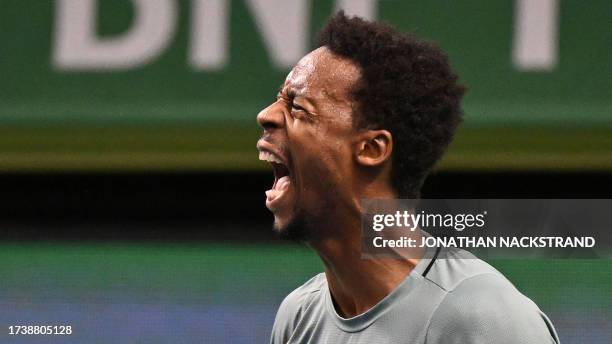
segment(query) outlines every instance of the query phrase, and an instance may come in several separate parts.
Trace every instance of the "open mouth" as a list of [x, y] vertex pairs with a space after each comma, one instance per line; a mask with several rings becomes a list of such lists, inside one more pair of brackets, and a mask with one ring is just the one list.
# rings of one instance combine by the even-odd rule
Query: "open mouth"
[[261, 160], [270, 162], [272, 166], [274, 175], [274, 182], [271, 189], [266, 191], [266, 204], [268, 208], [272, 209], [283, 197], [287, 192], [291, 184], [290, 175], [290, 171], [280, 158], [274, 154], [263, 150], [259, 154], [259, 159]]

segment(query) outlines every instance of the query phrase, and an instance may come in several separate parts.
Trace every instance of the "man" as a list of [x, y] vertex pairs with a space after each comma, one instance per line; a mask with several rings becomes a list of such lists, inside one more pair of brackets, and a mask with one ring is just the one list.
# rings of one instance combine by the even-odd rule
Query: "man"
[[274, 228], [281, 236], [305, 242], [320, 255], [326, 270], [288, 295], [279, 308], [272, 333], [271, 343], [556, 343], [558, 339], [550, 322], [531, 300], [522, 295], [496, 270], [478, 259], [467, 259], [468, 252], [460, 251], [454, 259], [436, 259], [435, 252], [427, 251], [417, 258], [397, 259], [361, 259], [361, 199], [416, 198], [426, 176], [451, 141], [461, 116], [460, 101], [464, 91], [442, 51], [434, 45], [400, 33], [386, 25], [368, 22], [339, 13], [330, 19], [320, 36], [320, 47], [304, 57], [288, 75], [275, 101], [257, 115], [257, 120], [265, 132], [257, 144], [261, 160], [271, 161], [275, 177], [272, 189], [266, 192], [266, 205], [274, 213]]

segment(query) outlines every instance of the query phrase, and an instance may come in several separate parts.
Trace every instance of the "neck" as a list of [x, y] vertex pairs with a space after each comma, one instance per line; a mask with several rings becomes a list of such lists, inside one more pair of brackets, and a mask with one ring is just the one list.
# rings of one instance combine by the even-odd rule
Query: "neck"
[[[367, 311], [398, 287], [420, 260], [420, 258], [408, 259], [380, 258], [363, 259], [361, 253], [361, 217], [360, 198], [357, 198], [357, 202], [353, 202], [357, 207], [352, 211], [332, 217], [340, 220], [328, 225], [330, 230], [326, 233], [335, 233], [334, 235], [308, 244], [318, 253], [324, 263], [326, 278], [338, 313], [345, 318], [354, 317]], [[341, 231], [333, 230], [341, 227]]]

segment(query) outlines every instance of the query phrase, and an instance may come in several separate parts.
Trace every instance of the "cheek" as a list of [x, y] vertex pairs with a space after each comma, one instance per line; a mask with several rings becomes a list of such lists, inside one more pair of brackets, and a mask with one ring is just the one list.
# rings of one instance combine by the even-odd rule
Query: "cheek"
[[292, 155], [294, 159], [294, 163], [299, 176], [304, 183], [303, 188], [309, 189], [316, 188], [324, 183], [326, 187], [343, 183], [350, 174], [351, 163], [352, 159], [349, 138], [343, 133], [336, 130], [324, 130], [320, 127], [316, 128], [313, 127], [314, 130], [303, 130], [300, 135], [296, 135], [291, 141], [294, 148]]
[[352, 150], [351, 145], [352, 133], [351, 129], [339, 124], [329, 128], [325, 133], [324, 137], [320, 138], [324, 153], [323, 154], [330, 168], [331, 172], [335, 172], [340, 173], [344, 176], [350, 172], [350, 166], [352, 166]]

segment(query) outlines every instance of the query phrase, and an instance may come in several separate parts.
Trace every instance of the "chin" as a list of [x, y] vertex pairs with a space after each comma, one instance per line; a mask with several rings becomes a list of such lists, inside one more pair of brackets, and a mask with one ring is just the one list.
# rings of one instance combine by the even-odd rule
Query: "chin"
[[274, 222], [273, 223], [273, 230], [280, 235], [284, 232], [286, 231], [287, 223], [281, 221], [275, 218]]
[[300, 242], [306, 242], [309, 238], [308, 232], [305, 225], [305, 222], [302, 216], [295, 216], [289, 219], [282, 219], [276, 216], [275, 217], [273, 228], [274, 230], [280, 238], [288, 240]]

